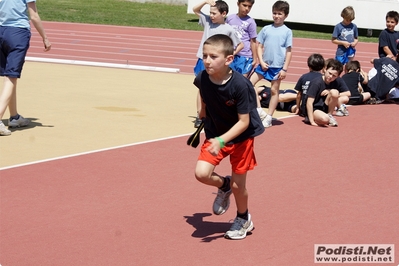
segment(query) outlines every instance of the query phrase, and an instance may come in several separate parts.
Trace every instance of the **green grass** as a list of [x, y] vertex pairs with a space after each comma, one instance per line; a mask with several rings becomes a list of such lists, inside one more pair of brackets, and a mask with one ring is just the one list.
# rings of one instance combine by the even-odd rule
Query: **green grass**
[[[125, 0], [39, 0], [37, 4], [41, 19], [45, 21], [70, 22], [81, 23], [114, 25], [144, 27], [202, 31], [202, 27], [199, 26], [197, 16], [193, 14], [187, 14], [187, 5], [176, 5], [157, 3], [143, 3], [133, 2]], [[286, 23], [293, 31], [294, 37], [324, 39], [331, 39], [332, 27], [328, 26], [313, 25], [296, 23]], [[378, 42], [378, 38], [374, 37], [371, 38], [365, 37], [365, 31], [359, 30], [359, 40], [365, 42]], [[271, 22], [257, 20], [258, 30], [263, 26]]]

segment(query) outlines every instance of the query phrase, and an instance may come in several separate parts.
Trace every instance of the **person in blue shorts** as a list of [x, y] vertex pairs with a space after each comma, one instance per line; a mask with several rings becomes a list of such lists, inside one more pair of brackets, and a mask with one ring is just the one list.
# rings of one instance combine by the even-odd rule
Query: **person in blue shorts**
[[[224, 1], [220, 0], [216, 1], [212, 0], [205, 0], [193, 7], [193, 11], [199, 18], [199, 23], [204, 29], [202, 38], [201, 42], [197, 51], [197, 62], [194, 68], [194, 72], [195, 76], [200, 72], [205, 69], [204, 64], [202, 58], [202, 48], [204, 41], [211, 36], [218, 34], [224, 34], [228, 36], [232, 39], [235, 48], [234, 55], [236, 55], [244, 46], [233, 27], [226, 23], [225, 22], [225, 18], [229, 12], [229, 8], [228, 4]], [[198, 117], [199, 109], [201, 105], [200, 101], [199, 94], [197, 94], [197, 114], [196, 118], [194, 122], [194, 127], [198, 128], [201, 122], [200, 118]], [[210, 7], [210, 15], [204, 14], [201, 10], [207, 3]]]
[[341, 62], [345, 66], [349, 60], [353, 60], [356, 52], [355, 48], [358, 42], [358, 30], [357, 25], [352, 22], [355, 18], [355, 12], [352, 6], [347, 6], [342, 10], [341, 15], [343, 21], [337, 24], [334, 28], [332, 36], [332, 43], [336, 44], [337, 46], [336, 54], [335, 59]]
[[226, 23], [230, 25], [235, 29], [243, 44], [244, 48], [234, 56], [234, 61], [230, 64], [230, 68], [242, 74], [247, 78], [253, 68], [257, 63], [257, 49], [256, 44], [257, 30], [257, 26], [255, 20], [248, 15], [251, 10], [255, 0], [238, 0], [238, 14], [233, 14], [227, 17]]
[[[29, 46], [31, 34], [28, 13], [31, 21], [43, 40], [44, 51], [50, 51], [51, 45], [47, 37], [37, 10], [35, 0], [0, 0], [0, 76], [4, 76], [3, 88], [0, 95], [0, 118], [2, 119], [8, 106], [10, 117], [8, 123], [8, 128], [17, 127], [25, 127], [31, 122], [17, 113], [17, 99], [16, 95], [17, 83], [17, 79], [20, 78], [25, 59]], [[6, 136], [11, 134], [11, 131], [5, 127], [4, 123], [0, 119], [0, 132], [0, 136]]]
[[257, 53], [259, 61], [259, 65], [255, 69], [250, 78], [251, 83], [255, 86], [258, 81], [265, 79], [271, 82], [271, 91], [272, 93], [267, 114], [261, 107], [260, 102], [258, 102], [258, 112], [263, 124], [265, 128], [272, 126], [272, 117], [277, 106], [279, 90], [281, 81], [285, 79], [291, 59], [292, 55], [291, 51], [292, 47], [292, 31], [284, 23], [289, 13], [289, 4], [285, 1], [277, 1], [273, 4], [272, 9], [273, 23], [262, 28], [257, 37], [258, 51]]

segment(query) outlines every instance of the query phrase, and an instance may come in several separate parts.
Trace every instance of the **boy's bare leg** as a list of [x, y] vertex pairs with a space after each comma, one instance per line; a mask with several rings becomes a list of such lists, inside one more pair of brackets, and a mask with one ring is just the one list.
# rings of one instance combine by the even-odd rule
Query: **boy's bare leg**
[[243, 174], [240, 174], [232, 173], [231, 184], [231, 188], [236, 202], [237, 210], [241, 214], [245, 213], [248, 209], [248, 192], [246, 188], [246, 179], [247, 173]]
[[223, 177], [219, 175], [214, 172], [215, 166], [205, 161], [198, 160], [196, 165], [195, 172], [195, 176], [198, 181], [204, 184], [220, 188], [223, 184]]
[[14, 116], [17, 115], [16, 93], [17, 79], [17, 78], [4, 77], [3, 89], [0, 96], [0, 118], [3, 118], [5, 111], [7, 109], [7, 105], [9, 108], [10, 116]]
[[279, 101], [277, 102], [288, 102], [295, 101], [297, 97], [297, 94], [295, 93], [282, 93], [280, 94], [279, 95]]
[[329, 123], [329, 118], [328, 114], [327, 114], [320, 110], [315, 110], [313, 113], [315, 123], [320, 126], [327, 126]]
[[279, 101], [279, 90], [281, 81], [279, 80], [275, 80], [271, 82], [271, 99], [270, 99], [268, 111], [268, 115], [273, 116], [274, 113]]
[[328, 114], [332, 114], [334, 112], [336, 105], [337, 107], [339, 97], [339, 93], [338, 90], [334, 89], [332, 89], [327, 96], [325, 103], [328, 107]]

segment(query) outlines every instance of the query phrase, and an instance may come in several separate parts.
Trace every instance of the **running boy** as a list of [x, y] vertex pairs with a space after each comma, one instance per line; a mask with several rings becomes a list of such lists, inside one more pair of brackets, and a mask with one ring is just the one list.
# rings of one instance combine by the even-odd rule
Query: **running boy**
[[[205, 119], [205, 128], [206, 139], [201, 148], [195, 170], [195, 176], [197, 180], [207, 185], [218, 187], [218, 192], [213, 205], [213, 211], [217, 216], [225, 213], [229, 207], [230, 201], [229, 196], [233, 193], [237, 208], [237, 215], [231, 228], [224, 234], [225, 238], [234, 239], [243, 239], [254, 228], [251, 216], [248, 212], [248, 192], [246, 188], [246, 181], [247, 171], [251, 170], [257, 165], [254, 153], [254, 138], [265, 131], [256, 110], [256, 96], [252, 84], [242, 75], [228, 67], [234, 58], [234, 46], [232, 41], [227, 35], [217, 34], [206, 40], [203, 46], [203, 60], [206, 70], [199, 73], [194, 80], [194, 85], [198, 87], [202, 103], [200, 117]], [[223, 177], [214, 172], [216, 166], [228, 155], [232, 166], [231, 176]]]
[[259, 33], [257, 38], [258, 48], [257, 54], [259, 61], [259, 65], [255, 68], [255, 72], [250, 78], [251, 83], [255, 86], [258, 81], [265, 79], [271, 82], [271, 94], [272, 92], [267, 115], [261, 108], [259, 100], [258, 102], [258, 112], [264, 126], [264, 127], [268, 127], [272, 126], [272, 117], [277, 106], [279, 98], [278, 95], [281, 81], [286, 77], [286, 73], [291, 60], [292, 55], [291, 51], [292, 45], [292, 32], [284, 23], [289, 13], [289, 4], [285, 1], [276, 1], [272, 7], [273, 19], [273, 24], [265, 26]]
[[344, 65], [350, 60], [353, 60], [356, 51], [355, 47], [358, 42], [358, 30], [357, 25], [351, 22], [355, 19], [355, 14], [354, 10], [352, 6], [347, 6], [342, 10], [341, 15], [343, 21], [336, 25], [334, 28], [332, 36], [332, 43], [338, 45], [336, 53], [335, 59], [339, 61]]
[[[244, 46], [233, 27], [225, 23], [225, 17], [228, 15], [229, 7], [227, 3], [221, 0], [216, 1], [212, 0], [206, 0], [193, 7], [193, 11], [199, 18], [199, 24], [203, 26], [204, 30], [201, 42], [197, 52], [197, 58], [198, 58], [194, 71], [195, 77], [201, 71], [205, 69], [204, 64], [202, 60], [203, 44], [210, 36], [217, 34], [224, 34], [228, 36], [232, 39], [235, 48], [234, 55], [238, 53]], [[195, 121], [194, 127], [198, 127], [200, 125], [201, 121], [198, 116], [200, 106], [201, 106], [199, 94], [197, 96], [197, 117]], [[205, 15], [201, 10], [206, 4], [210, 4], [210, 15]]]
[[332, 114], [338, 103], [339, 94], [342, 89], [340, 83], [335, 80], [339, 77], [343, 70], [343, 64], [336, 60], [332, 59], [328, 61], [324, 75], [311, 81], [307, 93], [308, 99], [307, 97], [306, 107], [305, 122], [309, 122], [313, 126], [339, 126]]
[[378, 53], [380, 58], [384, 57], [388, 57], [394, 60], [398, 56], [399, 42], [399, 32], [395, 31], [395, 27], [398, 25], [399, 15], [398, 11], [389, 11], [386, 16], [386, 29], [380, 32], [379, 38]]
[[238, 14], [233, 14], [227, 17], [226, 23], [230, 25], [234, 28], [241, 39], [244, 46], [242, 50], [235, 55], [234, 60], [230, 66], [232, 69], [237, 71], [247, 77], [253, 68], [257, 63], [257, 51], [256, 47], [257, 27], [255, 20], [248, 15], [251, 10], [255, 0], [238, 0]]
[[34, 26], [42, 38], [44, 47], [44, 51], [49, 51], [51, 47], [50, 43], [43, 28], [42, 23], [36, 8], [35, 0], [13, 0], [11, 1], [0, 1], [0, 76], [4, 76], [3, 88], [0, 95], [0, 136], [6, 136], [11, 134], [11, 131], [7, 129], [1, 120], [8, 106], [10, 115], [8, 123], [8, 127], [23, 127], [28, 125], [30, 121], [18, 114], [16, 97], [17, 79], [20, 78], [26, 54], [28, 50], [31, 35], [29, 19], [27, 13], [27, 11]]

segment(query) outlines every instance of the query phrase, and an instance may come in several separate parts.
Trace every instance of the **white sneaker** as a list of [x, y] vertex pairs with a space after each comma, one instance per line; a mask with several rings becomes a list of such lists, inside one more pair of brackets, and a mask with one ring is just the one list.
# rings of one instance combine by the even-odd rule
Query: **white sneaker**
[[338, 126], [338, 124], [335, 118], [330, 114], [328, 114], [329, 118], [329, 126], [336, 127]]
[[267, 117], [267, 113], [261, 108], [257, 108], [258, 113], [261, 120], [262, 121]]
[[247, 233], [253, 230], [254, 228], [253, 222], [252, 222], [250, 213], [249, 215], [248, 213], [248, 220], [247, 220], [237, 217], [235, 219], [232, 226], [231, 226], [230, 230], [225, 233], [224, 237], [228, 239], [238, 240], [243, 239], [246, 237]]
[[[223, 214], [228, 210], [230, 203], [230, 196], [232, 192], [231, 188], [229, 191], [225, 192], [220, 189], [218, 189], [217, 195], [214, 201], [213, 206], [213, 210], [214, 214], [218, 215], [222, 215]], [[231, 177], [229, 176], [224, 177], [228, 179], [228, 182], [230, 182]]]
[[271, 115], [267, 115], [265, 119], [263, 120], [262, 121], [263, 126], [266, 128], [271, 127], [272, 125], [272, 117]]
[[10, 120], [9, 119], [8, 126], [12, 128], [15, 127], [24, 127], [29, 125], [30, 121], [30, 120], [27, 119], [20, 115], [19, 114], [19, 118], [18, 119], [14, 119]]
[[6, 136], [11, 135], [11, 131], [7, 129], [3, 122], [0, 121], [0, 136]]

